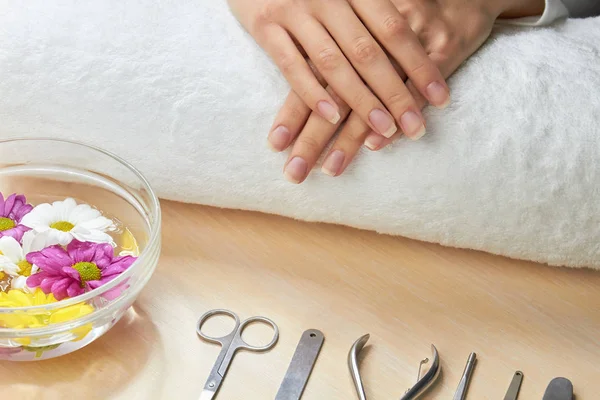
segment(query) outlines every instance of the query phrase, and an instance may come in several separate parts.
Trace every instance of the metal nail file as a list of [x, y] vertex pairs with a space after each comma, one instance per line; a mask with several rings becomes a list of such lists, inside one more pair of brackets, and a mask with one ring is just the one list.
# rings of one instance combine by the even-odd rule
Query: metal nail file
[[514, 375], [508, 390], [504, 398], [504, 400], [517, 400], [520, 390], [523, 379], [523, 373], [520, 371], [516, 371]]
[[289, 367], [277, 394], [275, 400], [298, 400], [301, 398], [311, 373], [324, 341], [324, 334], [318, 330], [310, 329], [303, 333], [293, 356]]
[[453, 400], [465, 400], [467, 394], [468, 388], [477, 359], [476, 357], [476, 353], [472, 352], [469, 356], [463, 374], [456, 391]]
[[573, 385], [568, 379], [560, 377], [562, 378], [556, 378], [551, 381], [546, 390], [542, 400], [573, 400]]

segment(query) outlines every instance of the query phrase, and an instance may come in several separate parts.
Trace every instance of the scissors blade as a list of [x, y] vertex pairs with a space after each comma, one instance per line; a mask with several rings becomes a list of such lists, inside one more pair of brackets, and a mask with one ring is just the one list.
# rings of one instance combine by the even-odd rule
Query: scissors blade
[[204, 389], [201, 393], [199, 400], [212, 400], [215, 396], [216, 392]]

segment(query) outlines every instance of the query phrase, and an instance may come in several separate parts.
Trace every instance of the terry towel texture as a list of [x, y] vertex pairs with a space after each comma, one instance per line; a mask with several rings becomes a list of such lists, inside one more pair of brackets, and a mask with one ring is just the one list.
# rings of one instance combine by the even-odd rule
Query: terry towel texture
[[68, 138], [99, 145], [126, 158], [141, 169], [163, 198], [224, 207], [257, 210], [312, 221], [325, 221], [556, 265], [600, 267], [600, 19], [571, 20], [546, 28], [499, 28], [491, 40], [450, 79], [453, 103], [444, 111], [425, 109], [429, 132], [419, 143], [402, 139], [378, 154], [363, 150], [346, 174], [334, 179], [316, 171], [299, 187], [286, 182], [281, 172], [286, 155], [270, 153], [265, 143], [272, 119], [289, 88], [274, 66], [230, 15], [224, 1], [116, 1], [88, 2], [39, 0], [26, 2], [0, 1], [0, 135]]

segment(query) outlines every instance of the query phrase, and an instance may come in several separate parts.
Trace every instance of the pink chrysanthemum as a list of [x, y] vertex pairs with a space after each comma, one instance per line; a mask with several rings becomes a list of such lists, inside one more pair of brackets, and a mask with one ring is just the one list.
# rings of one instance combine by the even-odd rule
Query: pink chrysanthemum
[[114, 257], [114, 250], [110, 244], [102, 243], [80, 242], [74, 239], [65, 249], [57, 245], [49, 247], [38, 252], [32, 252], [27, 255], [27, 261], [39, 267], [39, 272], [30, 276], [27, 280], [28, 287], [40, 287], [43, 292], [47, 294], [52, 293], [58, 301], [66, 297], [73, 297], [98, 287], [113, 279], [130, 267], [137, 257], [129, 256]]
[[5, 200], [3, 195], [0, 191], [0, 237], [9, 236], [20, 242], [25, 232], [31, 229], [21, 224], [22, 218], [32, 210], [34, 206], [27, 204], [25, 196], [21, 195], [12, 194]]

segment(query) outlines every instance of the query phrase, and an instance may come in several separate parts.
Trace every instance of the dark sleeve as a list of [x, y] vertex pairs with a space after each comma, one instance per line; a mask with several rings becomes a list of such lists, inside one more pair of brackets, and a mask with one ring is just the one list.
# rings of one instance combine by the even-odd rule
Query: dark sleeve
[[600, 15], [600, 0], [562, 0], [563, 3], [568, 10], [570, 18], [584, 18], [589, 17], [596, 16]]

